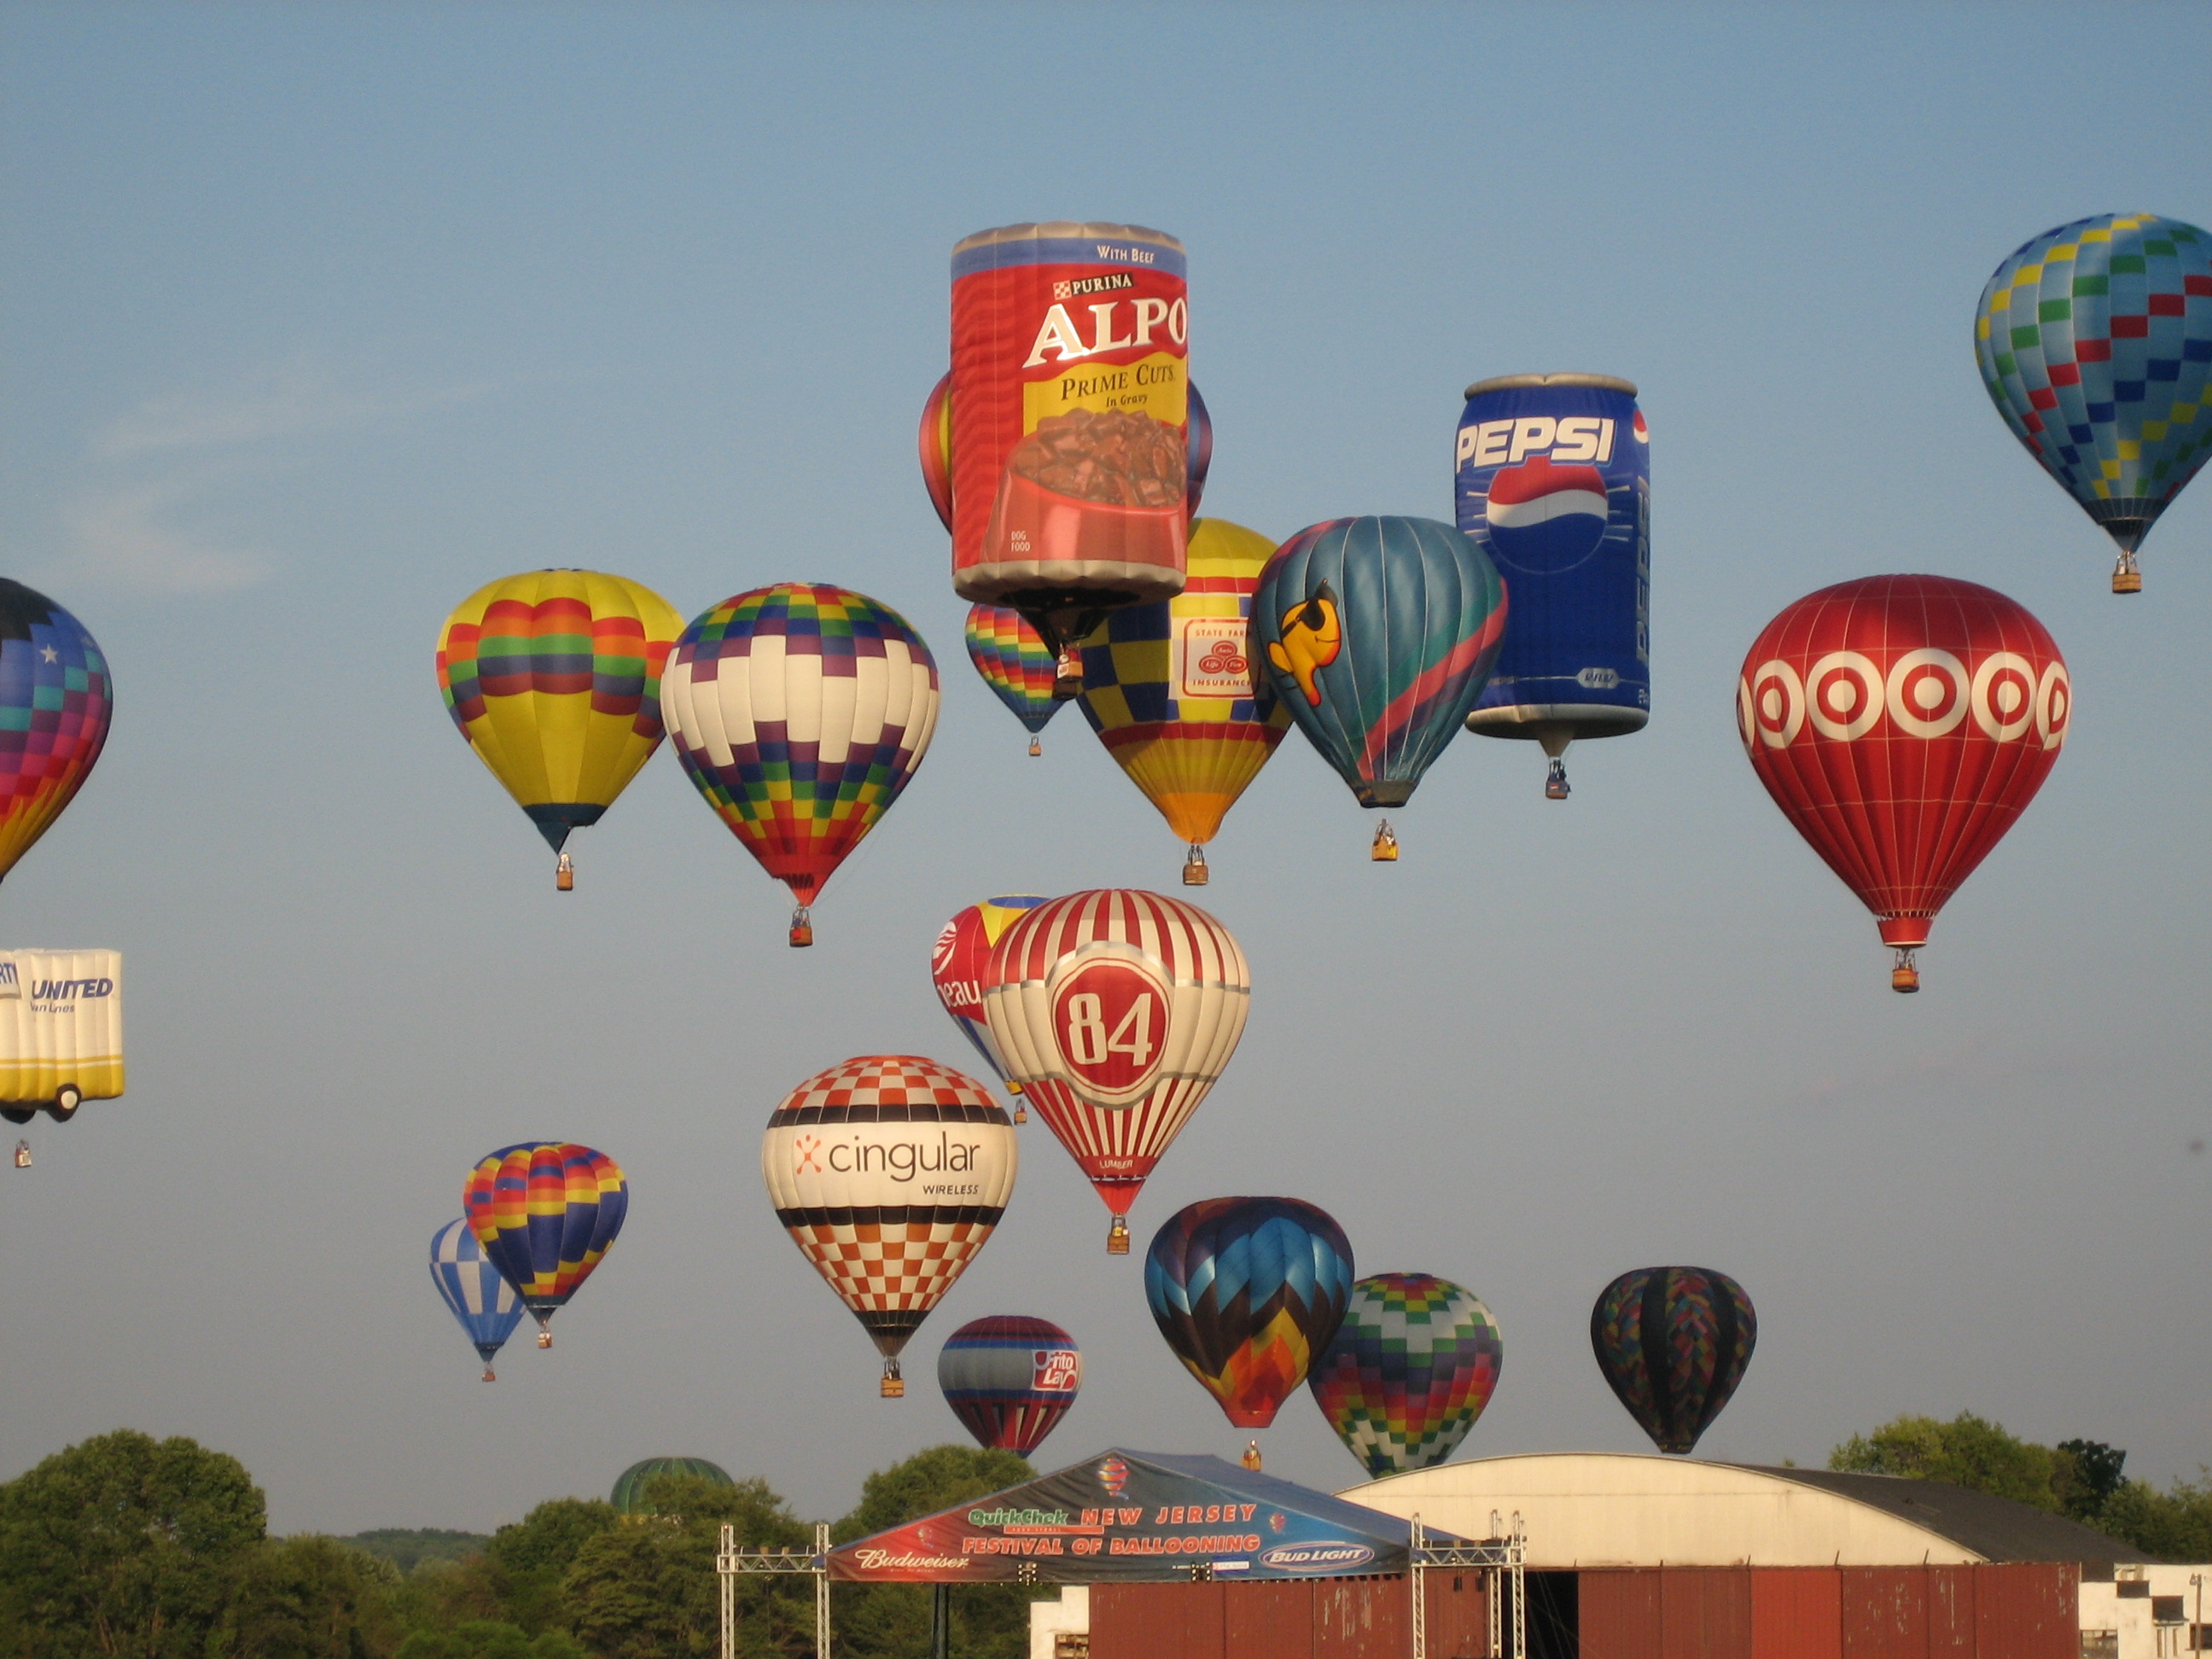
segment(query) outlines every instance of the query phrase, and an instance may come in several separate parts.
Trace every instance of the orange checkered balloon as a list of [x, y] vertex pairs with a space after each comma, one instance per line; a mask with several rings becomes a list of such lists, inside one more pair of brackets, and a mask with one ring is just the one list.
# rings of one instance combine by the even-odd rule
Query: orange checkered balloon
[[910, 1055], [869, 1055], [850, 1059], [799, 1085], [773, 1113], [763, 1144], [763, 1175], [778, 1218], [807, 1259], [860, 1322], [884, 1358], [884, 1395], [903, 1395], [897, 1354], [993, 1233], [1012, 1190], [1019, 1157], [1012, 1119], [981, 1083], [931, 1060]]

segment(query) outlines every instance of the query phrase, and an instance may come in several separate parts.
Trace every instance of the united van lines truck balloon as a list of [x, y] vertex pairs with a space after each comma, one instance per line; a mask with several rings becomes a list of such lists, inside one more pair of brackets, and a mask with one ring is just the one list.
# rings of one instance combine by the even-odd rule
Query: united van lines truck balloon
[[57, 1122], [68, 1121], [83, 1100], [119, 1097], [125, 1091], [120, 954], [114, 951], [0, 951], [0, 1115], [16, 1124], [27, 1122], [42, 1107]]
[[1632, 382], [1598, 374], [1513, 374], [1470, 385], [1456, 440], [1457, 526], [1486, 551], [1510, 592], [1512, 619], [1487, 684], [1467, 719], [1468, 729], [1482, 736], [1536, 740], [1551, 759], [1546, 795], [1565, 800], [1569, 792], [1563, 757], [1571, 741], [1633, 732], [1646, 723], [1650, 704], [1650, 497], [1648, 431]]
[[1173, 237], [1132, 225], [1055, 222], [987, 230], [964, 239], [953, 249], [949, 441], [954, 589], [963, 598], [1018, 609], [1060, 659], [1064, 696], [1073, 696], [1079, 668], [1069, 653], [1108, 609], [1172, 597], [1184, 584], [1188, 482], [1188, 313], [1183, 246]]
[[2069, 671], [2050, 635], [2033, 615], [2004, 595], [1972, 583], [1928, 575], [1882, 575], [1840, 584], [1796, 600], [1765, 627], [1746, 656], [1736, 696], [1740, 736], [1759, 781], [1802, 836], [1878, 918], [1882, 941], [1895, 951], [1892, 988], [1908, 993], [1920, 988], [1916, 957], [1941, 907], [2001, 840], [2043, 784], [2068, 736], [2072, 700]]
[[1249, 968], [1233, 935], [1210, 915], [1179, 900], [1139, 890], [1091, 890], [1053, 900], [1016, 921], [994, 947], [983, 975], [983, 1014], [1007, 1071], [1092, 1183], [1112, 1215], [1106, 1250], [1121, 1255], [1130, 1249], [1126, 1216], [1146, 1179], [1224, 1070], [1243, 1032], [1249, 1006]]
[[1005, 1109], [974, 1079], [921, 1056], [886, 1054], [856, 1057], [818, 1073], [792, 1091], [773, 1113], [762, 1143], [762, 1172], [778, 1219], [803, 1254], [862, 1324], [884, 1358], [881, 1396], [893, 1399], [905, 1393], [897, 1356], [988, 1240], [1004, 1213], [1018, 1169], [1018, 1138]]

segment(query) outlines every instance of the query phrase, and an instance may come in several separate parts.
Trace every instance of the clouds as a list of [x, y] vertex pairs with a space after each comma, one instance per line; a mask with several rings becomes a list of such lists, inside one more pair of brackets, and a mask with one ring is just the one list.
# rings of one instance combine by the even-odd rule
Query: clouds
[[90, 434], [76, 482], [57, 508], [63, 547], [53, 562], [54, 580], [63, 586], [94, 585], [159, 595], [222, 592], [264, 582], [303, 551], [297, 526], [286, 522], [280, 506], [284, 477], [307, 465], [331, 438], [391, 432], [436, 410], [479, 398], [490, 388], [480, 381], [432, 386], [397, 385], [305, 353], [216, 386], [150, 395]]

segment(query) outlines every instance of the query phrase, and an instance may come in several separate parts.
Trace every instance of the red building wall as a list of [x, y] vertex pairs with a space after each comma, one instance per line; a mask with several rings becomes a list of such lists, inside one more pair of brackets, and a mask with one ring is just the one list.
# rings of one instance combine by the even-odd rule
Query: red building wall
[[[1410, 1650], [1409, 1590], [1405, 1577], [1292, 1581], [1097, 1584], [1090, 1590], [1091, 1659], [1404, 1659]], [[1480, 1659], [1487, 1653], [1487, 1618], [1480, 1574], [1437, 1571], [1426, 1575], [1429, 1659]]]

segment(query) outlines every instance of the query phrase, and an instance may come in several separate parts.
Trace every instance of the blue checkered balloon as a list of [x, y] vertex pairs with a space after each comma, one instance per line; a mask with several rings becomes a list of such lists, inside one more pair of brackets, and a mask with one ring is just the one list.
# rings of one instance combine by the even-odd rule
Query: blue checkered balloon
[[491, 1362], [524, 1315], [521, 1299], [484, 1254], [464, 1218], [447, 1224], [433, 1237], [429, 1262], [432, 1280], [485, 1364], [484, 1381], [495, 1381]]

